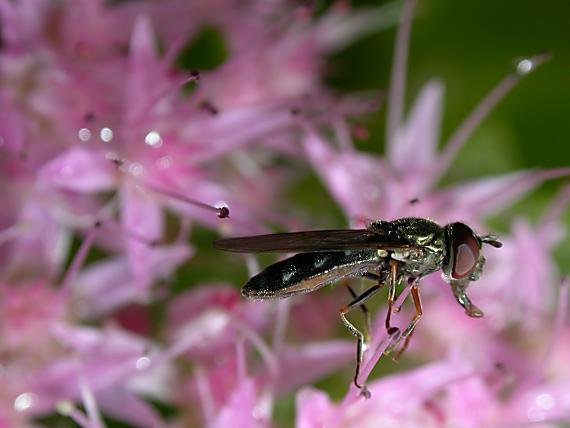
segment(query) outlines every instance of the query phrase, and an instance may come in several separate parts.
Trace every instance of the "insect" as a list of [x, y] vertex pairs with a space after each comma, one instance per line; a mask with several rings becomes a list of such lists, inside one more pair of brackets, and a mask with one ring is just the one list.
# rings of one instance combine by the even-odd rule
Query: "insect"
[[[289, 252], [298, 254], [273, 264], [250, 279], [242, 289], [242, 295], [254, 299], [268, 299], [283, 298], [314, 291], [334, 281], [348, 277], [367, 277], [376, 283], [359, 295], [349, 288], [354, 300], [339, 309], [340, 317], [350, 332], [357, 337], [357, 360], [353, 383], [366, 398], [369, 394], [364, 384], [358, 383], [364, 345], [368, 337], [368, 327], [365, 334], [354, 326], [346, 316], [354, 307], [360, 307], [368, 317], [365, 301], [386, 285], [388, 289], [388, 310], [384, 326], [393, 340], [386, 352], [391, 352], [400, 346], [396, 359], [405, 350], [417, 324], [423, 314], [419, 290], [419, 282], [422, 277], [441, 269], [445, 280], [450, 284], [455, 298], [470, 317], [483, 317], [483, 312], [472, 303], [466, 293], [469, 283], [479, 278], [485, 262], [482, 252], [482, 243], [499, 248], [503, 245], [494, 235], [478, 235], [466, 224], [459, 222], [451, 223], [442, 227], [433, 221], [422, 218], [409, 217], [390, 221], [381, 220], [370, 222], [365, 229], [349, 229], [306, 231], [220, 239], [213, 243], [216, 248], [232, 252], [246, 253], [269, 252]], [[409, 283], [416, 314], [403, 332], [391, 325], [391, 315], [394, 310], [397, 283]]]

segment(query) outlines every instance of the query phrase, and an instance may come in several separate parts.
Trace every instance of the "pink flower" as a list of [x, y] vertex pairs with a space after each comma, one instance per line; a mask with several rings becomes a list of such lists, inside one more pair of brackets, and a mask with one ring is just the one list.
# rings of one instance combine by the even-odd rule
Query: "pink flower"
[[408, 216], [427, 216], [445, 223], [460, 220], [476, 225], [480, 224], [481, 218], [495, 213], [522, 197], [544, 180], [566, 175], [570, 172], [567, 167], [548, 171], [528, 171], [506, 174], [502, 176], [477, 179], [438, 191], [433, 188], [449, 162], [450, 150], [443, 152], [440, 156], [436, 156], [437, 136], [441, 98], [441, 83], [429, 83], [424, 89], [414, 107], [407, 123], [396, 136], [385, 159], [358, 152], [353, 149], [335, 149], [328, 144], [314, 131], [309, 131], [304, 143], [309, 158], [331, 193], [352, 223], [361, 224], [367, 219], [391, 219]]
[[[519, 172], [475, 180], [439, 190], [434, 187], [464, 142], [497, 102], [508, 92], [525, 72], [520, 65], [491, 92], [455, 132], [440, 154], [436, 153], [441, 106], [442, 86], [436, 82], [428, 83], [420, 95], [405, 124], [401, 124], [406, 56], [406, 44], [414, 1], [407, 1], [405, 5], [398, 39], [388, 109], [386, 158], [359, 153], [340, 135], [336, 136], [336, 148], [324, 140], [315, 127], [308, 126], [304, 146], [310, 160], [326, 186], [352, 223], [361, 226], [368, 219], [392, 219], [407, 216], [431, 217], [441, 222], [464, 221], [480, 230], [484, 218], [506, 207], [547, 179], [568, 175], [568, 168]], [[559, 200], [556, 209], [535, 232], [517, 222], [512, 240], [505, 238], [505, 252], [490, 253], [488, 266], [480, 284], [474, 287], [474, 300], [489, 304], [490, 314], [481, 321], [469, 319], [458, 309], [450, 294], [437, 293], [437, 299], [424, 301], [424, 317], [429, 334], [422, 333], [422, 323], [418, 328], [412, 350], [419, 357], [443, 358], [453, 349], [460, 348], [466, 365], [480, 366], [490, 359], [504, 365], [516, 378], [519, 391], [525, 390], [528, 382], [545, 382], [542, 371], [533, 361], [536, 356], [520, 357], [520, 344], [511, 338], [512, 343], [505, 340], [507, 327], [515, 323], [528, 332], [544, 328], [544, 322], [553, 309], [554, 268], [550, 258], [553, 243], [558, 239], [556, 221], [561, 209]], [[448, 423], [464, 426], [501, 426], [503, 422], [495, 414], [500, 407], [494, 392], [486, 390], [486, 386], [462, 382], [457, 388], [460, 398], [433, 412], [433, 400], [421, 396], [416, 407], [412, 398], [400, 399], [410, 406], [400, 413], [391, 414], [399, 402], [386, 400], [387, 390], [381, 393], [386, 409], [373, 396], [379, 393], [370, 387], [374, 403], [357, 402], [358, 391], [351, 387], [343, 403], [336, 408], [325, 396], [317, 392], [298, 397], [298, 426], [349, 426], [374, 420], [378, 426], [438, 426]], [[374, 327], [372, 340], [364, 354], [360, 382], [364, 382], [373, 367], [389, 344], [384, 325], [385, 314], [380, 313]], [[465, 408], [471, 386], [474, 394], [473, 401], [484, 400], [476, 405], [482, 411], [477, 415], [466, 415]], [[433, 294], [442, 287], [442, 281], [432, 276], [423, 281]], [[533, 68], [546, 59], [540, 55], [525, 61]], [[447, 378], [439, 374], [428, 374], [425, 379], [436, 382]], [[519, 413], [508, 422], [526, 420], [524, 410]], [[451, 363], [441, 363], [450, 373], [459, 372]], [[412, 314], [405, 311], [394, 318], [411, 319]], [[304, 409], [319, 408], [318, 417]], [[393, 388], [404, 396], [406, 387]], [[404, 289], [396, 308], [408, 293]], [[390, 379], [386, 378], [371, 384], [376, 386]], [[417, 381], [409, 383], [421, 389]]]
[[[97, 329], [72, 325], [72, 310], [65, 294], [42, 283], [35, 283], [16, 286], [2, 285], [2, 316], [0, 322], [2, 332], [3, 378], [6, 384], [0, 397], [0, 415], [15, 424], [17, 420], [50, 413], [63, 403], [75, 401], [83, 395], [82, 384], [97, 398], [116, 391], [122, 391], [135, 399], [136, 391], [122, 381], [137, 374], [141, 367], [141, 361], [153, 346], [148, 340], [135, 337], [117, 329]], [[129, 420], [126, 408], [122, 414]], [[105, 408], [105, 400], [99, 402]]]
[[[524, 171], [473, 180], [440, 189], [436, 185], [463, 144], [496, 103], [526, 74], [546, 59], [542, 54], [525, 60], [490, 93], [438, 152], [443, 85], [435, 80], [425, 86], [404, 122], [403, 109], [407, 43], [414, 1], [404, 1], [390, 92], [385, 158], [361, 153], [351, 145], [350, 117], [372, 109], [365, 97], [334, 95], [322, 82], [325, 56], [366, 32], [392, 24], [395, 6], [357, 12], [342, 2], [318, 11], [284, 2], [183, 1], [139, 2], [0, 0], [1, 39], [0, 112], [0, 317], [0, 426], [29, 427], [40, 417], [60, 414], [82, 427], [103, 428], [107, 417], [136, 426], [274, 427], [275, 408], [286, 394], [297, 395], [297, 426], [501, 426], [534, 423], [552, 424], [569, 419], [566, 309], [567, 282], [560, 288], [551, 252], [564, 232], [559, 219], [569, 196], [565, 190], [536, 226], [519, 217], [504, 236], [505, 249], [489, 254], [486, 271], [472, 296], [488, 313], [481, 321], [467, 318], [437, 277], [425, 278], [424, 316], [406, 357], [423, 365], [371, 381], [372, 399], [363, 401], [353, 385], [341, 402], [335, 403], [323, 392], [305, 386], [342, 370], [354, 368], [355, 342], [336, 338], [339, 307], [348, 295], [339, 286], [337, 295], [313, 294], [297, 301], [255, 302], [242, 299], [237, 287], [218, 282], [215, 270], [204, 280], [200, 262], [210, 255], [204, 245], [212, 233], [245, 234], [303, 227], [302, 215], [290, 204], [285, 191], [307, 158], [353, 225], [372, 217], [429, 216], [441, 222], [464, 220], [483, 233], [483, 219], [509, 205], [546, 179], [568, 175], [570, 169]], [[226, 59], [210, 70], [187, 70], [177, 64], [204, 27], [219, 36]], [[383, 311], [379, 309], [362, 365], [363, 382], [388, 346]], [[393, 319], [403, 327], [412, 314], [406, 305]], [[259, 270], [253, 257], [245, 259], [249, 272]], [[220, 271], [233, 261], [215, 258]], [[154, 402], [173, 411], [163, 417]], [[400, 306], [410, 289], [405, 288], [395, 306]]]

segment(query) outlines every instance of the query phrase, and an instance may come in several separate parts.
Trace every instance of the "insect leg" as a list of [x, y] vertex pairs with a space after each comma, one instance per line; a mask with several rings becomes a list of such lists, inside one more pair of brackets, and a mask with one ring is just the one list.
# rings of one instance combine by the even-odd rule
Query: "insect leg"
[[[363, 303], [359, 305], [363, 313], [365, 322], [364, 329], [364, 344], [368, 343], [370, 340], [371, 320], [371, 316], [369, 311], [366, 305]], [[347, 282], [345, 284], [354, 300], [358, 297], [358, 296], [351, 286]]]
[[376, 284], [358, 296], [348, 304], [339, 309], [339, 313], [344, 324], [353, 335], [357, 337], [357, 344], [356, 365], [355, 374], [353, 380], [354, 385], [359, 389], [364, 397], [369, 398], [370, 394], [365, 385], [359, 384], [358, 380], [363, 352], [364, 334], [351, 323], [346, 316], [355, 306], [359, 306], [361, 305], [381, 288], [380, 284]]
[[397, 328], [391, 326], [390, 321], [391, 316], [395, 299], [396, 292], [397, 274], [398, 262], [394, 260], [390, 260], [389, 267], [390, 271], [388, 281], [388, 309], [385, 324], [388, 334], [391, 335], [396, 334]]
[[404, 331], [402, 335], [398, 341], [391, 346], [388, 352], [391, 352], [403, 339], [404, 341], [402, 346], [395, 355], [392, 359], [396, 362], [405, 351], [407, 348], [415, 328], [421, 317], [423, 313], [419, 291], [418, 285], [414, 285], [411, 289], [411, 293], [415, 308], [416, 312], [412, 320], [408, 326]]
[[478, 307], [474, 305], [466, 294], [466, 289], [469, 284], [469, 281], [461, 280], [454, 280], [450, 282], [450, 283], [454, 296], [456, 300], [465, 310], [466, 314], [472, 317], [478, 318], [483, 317], [483, 313]]

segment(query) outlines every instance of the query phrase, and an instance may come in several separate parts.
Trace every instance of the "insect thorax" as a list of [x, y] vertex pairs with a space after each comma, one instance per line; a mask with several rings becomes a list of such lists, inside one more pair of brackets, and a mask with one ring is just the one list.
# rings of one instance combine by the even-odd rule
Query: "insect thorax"
[[441, 267], [445, 254], [445, 241], [444, 230], [436, 222], [421, 218], [403, 218], [393, 221], [376, 221], [369, 224], [368, 229], [382, 236], [383, 240], [388, 243], [409, 244], [409, 248], [396, 248], [390, 251], [392, 259], [402, 262], [401, 269], [401, 275], [420, 277], [437, 270]]

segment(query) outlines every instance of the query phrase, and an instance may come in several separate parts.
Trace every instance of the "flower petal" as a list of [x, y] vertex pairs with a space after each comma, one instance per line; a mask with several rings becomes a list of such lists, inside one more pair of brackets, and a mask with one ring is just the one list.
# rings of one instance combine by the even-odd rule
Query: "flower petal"
[[570, 168], [558, 168], [545, 170], [533, 170], [506, 174], [489, 178], [479, 179], [461, 184], [442, 192], [434, 198], [439, 211], [446, 214], [449, 219], [477, 220], [489, 215], [493, 214], [510, 205], [528, 193], [544, 181], [551, 179], [570, 175]]
[[412, 174], [419, 169], [427, 169], [432, 164], [434, 160], [438, 142], [441, 117], [443, 86], [440, 81], [432, 81], [425, 85], [414, 106], [405, 126], [398, 131], [393, 141], [388, 147], [388, 157], [390, 162], [403, 177]]
[[316, 428], [325, 426], [327, 420], [330, 415], [333, 408], [331, 401], [327, 394], [314, 388], [310, 388], [306, 387], [298, 392], [296, 398], [296, 413], [295, 428]]
[[39, 171], [38, 176], [40, 185], [47, 185], [62, 189], [85, 193], [89, 193], [109, 190], [113, 188], [115, 184], [114, 172], [111, 163], [107, 160], [101, 152], [89, 150], [81, 147], [75, 146], [49, 162]]
[[327, 145], [319, 135], [310, 132], [305, 139], [304, 146], [309, 159], [329, 190], [348, 216], [353, 219], [376, 217], [381, 218], [382, 209], [385, 202], [384, 186], [390, 186], [385, 183], [388, 179], [383, 172], [383, 167], [380, 160], [354, 151], [336, 151]]
[[121, 189], [121, 222], [125, 232], [127, 256], [134, 280], [139, 285], [141, 290], [147, 290], [156, 275], [152, 271], [149, 262], [154, 249], [152, 243], [159, 241], [162, 235], [162, 213], [160, 207], [152, 194], [144, 191], [134, 183], [126, 182]]
[[98, 395], [98, 402], [102, 410], [107, 414], [115, 419], [127, 422], [131, 425], [141, 427], [147, 427], [160, 428], [166, 426], [164, 422], [156, 410], [148, 403], [127, 390], [119, 388], [114, 388], [102, 391]]
[[236, 388], [226, 404], [221, 410], [218, 416], [211, 426], [213, 428], [224, 428], [228, 427], [239, 428], [252, 428], [269, 426], [268, 422], [263, 419], [261, 415], [257, 413], [257, 389], [252, 379], [244, 379]]
[[313, 343], [299, 347], [286, 347], [279, 351], [279, 368], [278, 379], [276, 383], [280, 392], [284, 392], [293, 390], [298, 387], [315, 381], [321, 377], [326, 375], [354, 360], [355, 350], [356, 344], [352, 341], [326, 341], [328, 342]]

